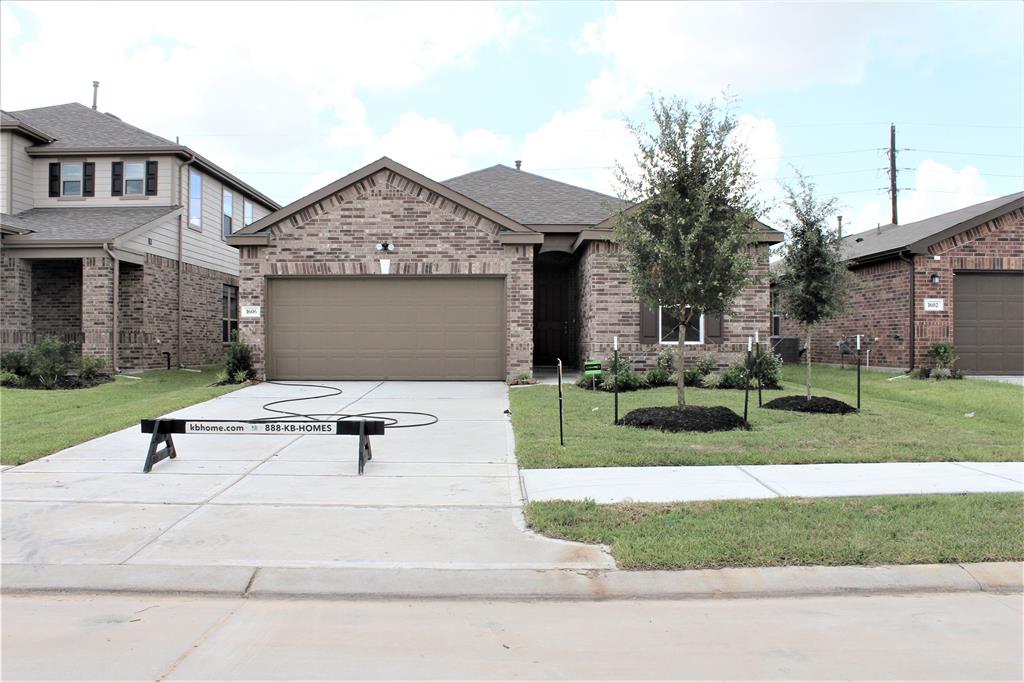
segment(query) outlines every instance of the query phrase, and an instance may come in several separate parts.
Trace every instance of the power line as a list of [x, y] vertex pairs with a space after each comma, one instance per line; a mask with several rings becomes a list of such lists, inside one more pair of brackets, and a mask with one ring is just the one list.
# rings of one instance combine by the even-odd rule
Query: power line
[[952, 194], [968, 196], [981, 196], [990, 197], [994, 195], [986, 193], [968, 192], [964, 192], [952, 190], [944, 190], [921, 188], [900, 188], [900, 191], [910, 191], [934, 193]]
[[870, 152], [875, 152], [886, 151], [886, 148], [865, 148], [867, 149], [850, 150], [830, 152], [824, 152], [796, 155], [792, 155], [773, 157], [756, 157], [755, 160], [776, 160], [796, 158], [803, 158], [842, 155]]
[[[917, 169], [910, 167], [902, 167], [898, 170], [919, 173], [943, 174], [956, 173], [958, 171], [947, 171], [923, 169]], [[978, 176], [993, 177], [1024, 178], [1024, 174], [1010, 174], [988, 173], [978, 172]]]
[[924, 153], [949, 154], [953, 155], [976, 156], [1004, 158], [1020, 158], [1024, 159], [1024, 155], [1003, 154], [968, 151], [936, 150], [912, 148], [901, 148], [900, 151], [908, 151]]

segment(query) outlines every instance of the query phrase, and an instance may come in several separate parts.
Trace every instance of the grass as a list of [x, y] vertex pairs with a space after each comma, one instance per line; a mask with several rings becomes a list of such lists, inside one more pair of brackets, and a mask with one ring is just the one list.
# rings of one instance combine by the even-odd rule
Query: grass
[[[862, 375], [862, 414], [815, 415], [757, 408], [757, 392], [752, 392], [749, 412], [752, 431], [674, 434], [613, 426], [613, 397], [608, 393], [588, 391], [571, 386], [565, 387], [565, 448], [559, 448], [557, 388], [539, 385], [510, 390], [518, 460], [522, 468], [667, 465], [757, 464], [910, 461], [1018, 461], [1024, 457], [1024, 391], [1018, 386], [986, 381], [965, 380], [936, 382], [905, 378], [887, 382], [892, 374], [865, 371]], [[816, 366], [813, 370], [813, 393], [855, 403], [855, 370]], [[675, 404], [675, 388], [659, 388], [620, 395], [620, 417], [633, 408]], [[724, 405], [743, 414], [743, 391], [687, 389], [688, 404], [711, 406]], [[783, 390], [765, 391], [764, 400], [803, 392], [803, 367], [787, 366], [783, 368]]]
[[529, 526], [540, 533], [557, 538], [609, 545], [619, 566], [628, 569], [673, 569], [742, 566], [903, 564], [1024, 560], [1023, 494], [970, 494], [807, 499], [794, 498], [663, 504], [644, 504], [599, 506], [592, 502], [532, 502], [525, 509]]
[[7, 465], [21, 464], [88, 440], [138, 423], [140, 419], [157, 416], [234, 391], [241, 386], [211, 386], [220, 367], [205, 367], [199, 373], [179, 370], [157, 370], [141, 374], [138, 379], [116, 377], [113, 382], [87, 389], [54, 391], [0, 388], [0, 463]]

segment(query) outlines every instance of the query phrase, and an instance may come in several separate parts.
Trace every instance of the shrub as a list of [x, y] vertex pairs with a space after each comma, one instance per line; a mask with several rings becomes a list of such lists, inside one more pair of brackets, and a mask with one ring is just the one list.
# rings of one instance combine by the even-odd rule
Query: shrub
[[783, 363], [781, 356], [770, 351], [754, 357], [751, 375], [752, 380], [756, 380], [762, 388], [775, 389], [781, 388], [779, 377], [780, 369]]
[[952, 367], [959, 359], [957, 355], [953, 344], [947, 341], [941, 341], [932, 345], [926, 356], [931, 360], [933, 367], [943, 369]]
[[731, 389], [744, 388], [746, 380], [746, 371], [742, 363], [737, 363], [730, 366], [725, 370], [719, 374], [716, 382], [717, 388], [726, 389]]
[[70, 343], [62, 342], [53, 337], [44, 337], [28, 350], [27, 357], [29, 376], [41, 386], [48, 389], [55, 388], [68, 372], [72, 365], [75, 355], [74, 347]]
[[674, 376], [670, 369], [667, 369], [659, 365], [647, 371], [644, 377], [648, 386], [652, 387], [669, 386], [674, 384]]
[[11, 351], [0, 356], [0, 370], [24, 377], [28, 376], [29, 372], [27, 353], [20, 351]]
[[675, 370], [675, 349], [671, 347], [667, 347], [659, 352], [656, 358], [656, 369], [666, 370], [669, 375]]
[[226, 371], [221, 371], [216, 374], [215, 379], [215, 385], [222, 385], [230, 383], [229, 376]]
[[717, 360], [715, 356], [711, 354], [708, 354], [697, 360], [694, 366], [701, 377], [705, 377], [711, 374], [717, 368]]
[[20, 387], [24, 385], [25, 379], [24, 377], [6, 370], [0, 370], [0, 385], [12, 387]]
[[691, 367], [686, 369], [684, 373], [685, 375], [684, 379], [687, 386], [696, 388], [700, 388], [704, 386], [704, 381], [706, 374], [702, 372], [702, 368], [698, 367]]
[[[633, 370], [633, 360], [620, 354], [618, 368], [618, 391], [623, 392], [628, 392], [648, 387], [646, 378]], [[602, 390], [610, 392], [615, 391], [615, 375], [613, 368], [612, 358], [608, 358], [602, 364], [603, 374], [597, 377], [582, 375], [575, 381], [578, 387], [590, 390]]]
[[90, 382], [96, 379], [101, 369], [105, 368], [105, 362], [102, 358], [88, 357], [83, 357], [79, 359], [78, 374], [79, 382]]
[[248, 344], [238, 341], [233, 341], [228, 346], [225, 359], [225, 371], [227, 375], [233, 383], [240, 383], [255, 377], [255, 372], [252, 360], [252, 349]]

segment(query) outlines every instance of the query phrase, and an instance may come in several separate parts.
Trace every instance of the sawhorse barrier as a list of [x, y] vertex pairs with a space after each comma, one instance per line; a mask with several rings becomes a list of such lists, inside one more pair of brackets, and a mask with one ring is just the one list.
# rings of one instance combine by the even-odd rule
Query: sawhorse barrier
[[141, 433], [152, 434], [143, 470], [146, 474], [152, 470], [153, 465], [167, 458], [177, 458], [177, 452], [172, 436], [177, 434], [228, 435], [292, 435], [296, 436], [313, 435], [347, 435], [358, 436], [358, 474], [362, 475], [367, 461], [373, 459], [369, 436], [385, 434], [385, 422], [380, 420], [294, 421], [277, 420], [271, 421], [204, 420], [162, 418], [141, 420]]

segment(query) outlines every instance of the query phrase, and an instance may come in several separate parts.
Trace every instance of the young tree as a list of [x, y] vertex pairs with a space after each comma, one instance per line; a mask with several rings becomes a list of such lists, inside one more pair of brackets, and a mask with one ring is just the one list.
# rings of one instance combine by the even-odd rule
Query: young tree
[[840, 313], [845, 303], [849, 280], [849, 272], [842, 257], [839, 233], [828, 226], [835, 211], [836, 199], [822, 201], [815, 196], [814, 185], [798, 174], [798, 187], [785, 187], [787, 205], [793, 216], [783, 221], [789, 232], [779, 283], [783, 307], [788, 316], [803, 323], [806, 329], [806, 399], [811, 400], [811, 355], [812, 327], [819, 322], [828, 320]]
[[680, 99], [652, 99], [653, 130], [631, 124], [638, 146], [636, 157], [638, 170], [632, 174], [620, 166], [617, 175], [623, 188], [622, 197], [633, 206], [617, 215], [613, 239], [623, 247], [633, 291], [642, 301], [657, 310], [659, 305], [673, 307], [680, 322], [676, 367], [678, 375], [678, 405], [685, 407], [685, 327], [700, 314], [722, 315], [749, 281], [750, 253], [756, 207], [752, 192], [753, 182], [744, 146], [735, 138], [736, 120], [729, 110], [712, 101], [692, 107]]

